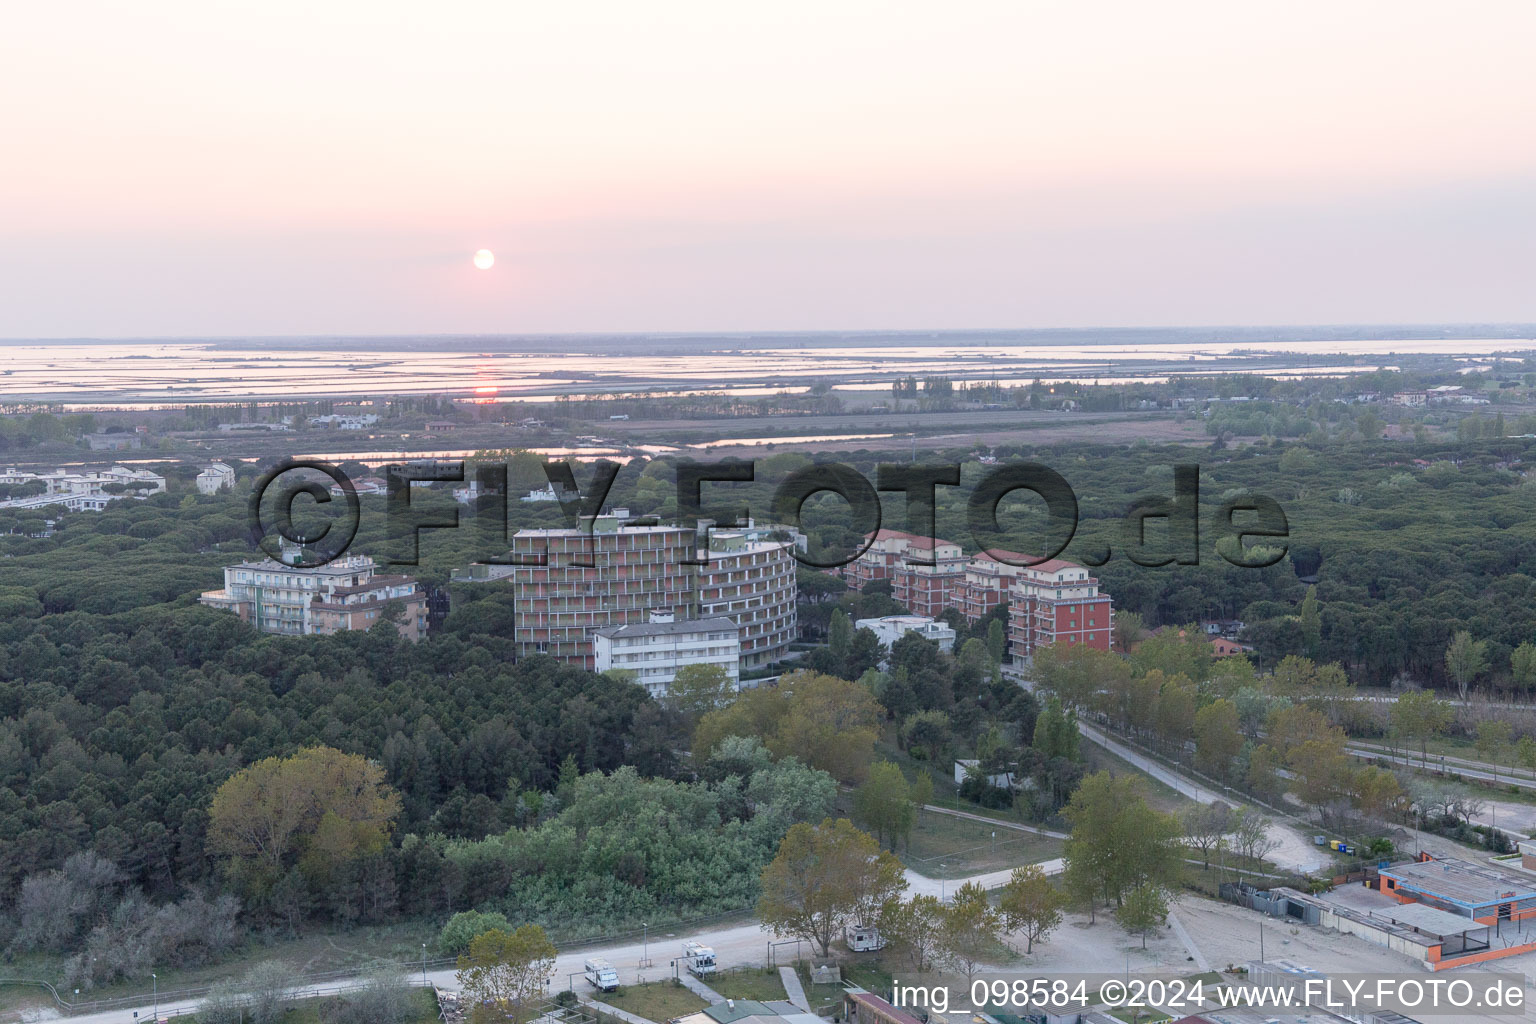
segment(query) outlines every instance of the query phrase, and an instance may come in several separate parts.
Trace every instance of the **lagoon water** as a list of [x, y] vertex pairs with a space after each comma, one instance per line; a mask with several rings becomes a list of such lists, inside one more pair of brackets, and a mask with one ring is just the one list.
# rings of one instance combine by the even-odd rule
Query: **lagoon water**
[[1071, 332], [1046, 342], [1001, 332], [983, 337], [976, 332], [872, 338], [844, 335], [690, 338], [635, 336], [629, 345], [611, 338], [531, 339], [324, 339], [26, 342], [0, 343], [0, 403], [50, 402], [73, 407], [180, 405], [188, 403], [336, 396], [451, 394], [491, 401], [547, 398], [564, 394], [690, 394], [724, 392], [743, 397], [802, 390], [820, 378], [846, 389], [876, 390], [907, 374], [1009, 383], [1164, 379], [1171, 374], [1259, 372], [1281, 377], [1358, 373], [1396, 365], [1396, 358], [1439, 354], [1461, 356], [1470, 368], [1495, 356], [1536, 349], [1536, 341], [1526, 337], [1271, 338], [1256, 342], [1245, 328], [1226, 341], [1206, 330], [1199, 341], [1183, 340], [1174, 332]]

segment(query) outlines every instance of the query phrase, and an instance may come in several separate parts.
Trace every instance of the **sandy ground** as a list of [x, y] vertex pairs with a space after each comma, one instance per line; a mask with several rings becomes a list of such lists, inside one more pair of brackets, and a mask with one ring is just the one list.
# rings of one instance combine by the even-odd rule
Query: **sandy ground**
[[[1206, 785], [1187, 779], [1131, 748], [1109, 737], [1095, 727], [1080, 722], [1079, 727], [1085, 738], [1107, 749], [1169, 787], [1199, 802], [1209, 804], [1219, 799], [1237, 807], [1244, 806], [1226, 793], [1218, 793]], [[1326, 861], [1310, 838], [1288, 823], [1276, 821], [1270, 835], [1281, 843], [1268, 857], [1271, 862], [1285, 869], [1305, 873], [1321, 869]]]

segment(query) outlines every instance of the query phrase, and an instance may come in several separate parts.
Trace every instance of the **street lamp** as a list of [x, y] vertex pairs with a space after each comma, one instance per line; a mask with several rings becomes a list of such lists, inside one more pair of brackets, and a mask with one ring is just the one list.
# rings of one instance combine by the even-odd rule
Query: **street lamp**
[[643, 922], [643, 937], [642, 960], [642, 966], [649, 967], [650, 963], [648, 955], [648, 922]]
[[157, 1024], [159, 1020], [158, 1007], [157, 975], [152, 972], [152, 987], [154, 1006], [154, 1018]]
[[423, 987], [426, 987], [427, 983], [426, 962], [426, 942], [421, 944], [422, 950], [422, 967]]

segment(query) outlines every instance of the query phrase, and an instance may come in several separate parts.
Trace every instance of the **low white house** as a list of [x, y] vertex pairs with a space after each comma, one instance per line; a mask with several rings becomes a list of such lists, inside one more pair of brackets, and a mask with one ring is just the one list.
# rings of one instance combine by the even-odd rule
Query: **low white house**
[[942, 651], [952, 651], [957, 636], [954, 629], [930, 617], [911, 615], [892, 615], [883, 617], [859, 619], [855, 623], [855, 629], [867, 628], [874, 632], [882, 644], [888, 648], [907, 633], [914, 633], [937, 644]]
[[[971, 774], [978, 770], [980, 762], [976, 759], [957, 759], [954, 763], [954, 780], [957, 785], [962, 785]], [[990, 785], [1001, 788], [1012, 788], [1016, 781], [1012, 772], [1005, 772], [986, 776], [985, 779]]]
[[717, 664], [724, 669], [732, 689], [739, 689], [740, 628], [733, 620], [724, 617], [674, 620], [669, 613], [653, 613], [651, 622], [608, 627], [593, 632], [593, 644], [596, 672], [621, 669], [634, 673], [635, 681], [656, 698], [665, 697], [679, 669], [689, 664]]

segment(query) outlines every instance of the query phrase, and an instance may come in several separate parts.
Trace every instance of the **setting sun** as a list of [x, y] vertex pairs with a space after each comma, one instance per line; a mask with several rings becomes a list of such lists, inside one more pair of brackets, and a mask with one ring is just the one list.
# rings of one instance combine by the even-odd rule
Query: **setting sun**
[[481, 249], [474, 254], [473, 261], [475, 267], [481, 270], [488, 270], [494, 265], [495, 259], [494, 255], [489, 249]]

